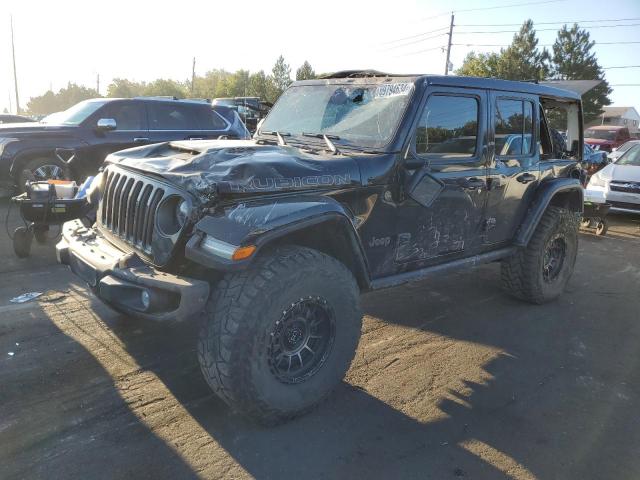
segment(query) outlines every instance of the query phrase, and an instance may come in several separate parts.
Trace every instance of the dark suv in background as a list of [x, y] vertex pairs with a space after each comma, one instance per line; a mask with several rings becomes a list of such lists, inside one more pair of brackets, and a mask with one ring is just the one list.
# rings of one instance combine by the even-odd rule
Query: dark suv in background
[[184, 100], [161, 97], [140, 97], [131, 99], [110, 99], [102, 98], [83, 101], [63, 112], [56, 114], [53, 123], [36, 122], [29, 124], [0, 125], [0, 191], [10, 191], [16, 186], [21, 190], [26, 180], [34, 177], [38, 180], [51, 179], [75, 179], [79, 181], [90, 175], [95, 174], [108, 154], [127, 148], [168, 141], [227, 138], [232, 139], [249, 138], [249, 133], [236, 112], [230, 108], [222, 106], [211, 106], [208, 101]]

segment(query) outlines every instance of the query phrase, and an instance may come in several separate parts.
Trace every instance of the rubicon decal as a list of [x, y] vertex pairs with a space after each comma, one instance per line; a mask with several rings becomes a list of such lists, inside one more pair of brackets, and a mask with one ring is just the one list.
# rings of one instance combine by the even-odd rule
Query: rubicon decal
[[352, 182], [349, 174], [343, 175], [322, 175], [314, 176], [294, 177], [290, 178], [286, 177], [273, 177], [253, 178], [244, 184], [239, 184], [233, 183], [229, 185], [230, 190], [236, 192], [279, 190], [283, 190], [295, 188], [308, 187], [337, 186], [348, 185]]

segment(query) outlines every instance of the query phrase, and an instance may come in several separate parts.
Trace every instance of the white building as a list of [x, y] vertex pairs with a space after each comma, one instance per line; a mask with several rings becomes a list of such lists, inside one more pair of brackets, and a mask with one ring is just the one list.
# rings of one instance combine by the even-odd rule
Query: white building
[[632, 135], [640, 133], [640, 116], [634, 107], [624, 107], [609, 106], [603, 107], [604, 112], [598, 119], [591, 122], [588, 126], [603, 125], [622, 126], [626, 126]]

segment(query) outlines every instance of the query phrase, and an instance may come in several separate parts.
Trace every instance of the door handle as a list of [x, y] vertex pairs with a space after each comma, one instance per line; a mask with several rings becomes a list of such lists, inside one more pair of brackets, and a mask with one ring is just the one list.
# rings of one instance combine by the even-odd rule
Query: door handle
[[519, 182], [525, 184], [536, 180], [536, 176], [532, 174], [528, 173], [525, 173], [515, 178]]
[[149, 140], [149, 138], [147, 137], [136, 137], [132, 140], [137, 143], [148, 142]]
[[471, 190], [480, 189], [486, 187], [486, 183], [485, 180], [477, 177], [466, 178], [462, 179], [459, 183], [462, 188]]

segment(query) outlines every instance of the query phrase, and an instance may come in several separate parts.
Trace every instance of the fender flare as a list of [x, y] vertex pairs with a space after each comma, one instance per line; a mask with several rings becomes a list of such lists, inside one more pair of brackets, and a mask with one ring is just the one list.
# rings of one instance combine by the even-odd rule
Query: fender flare
[[21, 151], [12, 159], [10, 169], [10, 174], [12, 178], [17, 178], [17, 176], [22, 170], [25, 165], [32, 159], [40, 157], [47, 157], [58, 158], [62, 161], [68, 165], [69, 169], [73, 170], [73, 165], [62, 158], [58, 157], [58, 152], [66, 154], [75, 154], [75, 148], [71, 147], [61, 147], [51, 146], [49, 147], [42, 147], [32, 148]]
[[[367, 263], [364, 251], [355, 228], [355, 220], [349, 211], [333, 198], [324, 196], [304, 196], [286, 198], [250, 201], [229, 207], [201, 219], [194, 227], [194, 233], [185, 248], [185, 256], [190, 260], [215, 270], [230, 271], [247, 268], [264, 248], [302, 233], [318, 232], [323, 228], [331, 228], [344, 236], [348, 246], [348, 258], [339, 258], [351, 270], [362, 288], [367, 288], [370, 282]], [[232, 247], [256, 245], [256, 252], [246, 260], [235, 261], [223, 258], [205, 250], [200, 246], [206, 234]], [[330, 238], [335, 239], [336, 235]]]
[[530, 207], [518, 230], [515, 240], [515, 245], [521, 247], [526, 247], [536, 229], [546, 210], [551, 205], [560, 206], [576, 213], [583, 213], [583, 190], [579, 180], [574, 178], [558, 178], [543, 182], [538, 188]]

